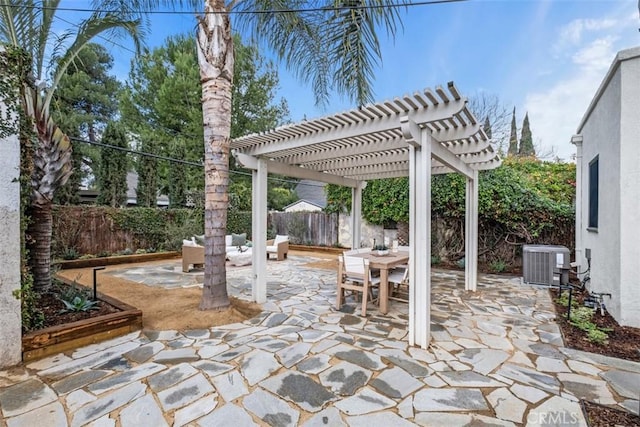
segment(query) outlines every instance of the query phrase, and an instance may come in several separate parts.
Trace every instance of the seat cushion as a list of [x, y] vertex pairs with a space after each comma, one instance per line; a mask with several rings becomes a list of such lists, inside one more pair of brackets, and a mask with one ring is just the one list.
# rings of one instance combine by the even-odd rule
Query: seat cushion
[[266, 246], [266, 251], [269, 252], [277, 252], [277, 246], [275, 245], [268, 245], [270, 246]]
[[283, 242], [288, 241], [288, 235], [276, 235], [274, 241], [274, 245], [276, 245], [279, 243]]

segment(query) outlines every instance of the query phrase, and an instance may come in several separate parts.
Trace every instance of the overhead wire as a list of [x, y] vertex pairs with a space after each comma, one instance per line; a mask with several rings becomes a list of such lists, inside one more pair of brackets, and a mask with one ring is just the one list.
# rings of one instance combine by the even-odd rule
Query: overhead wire
[[[276, 9], [264, 10], [240, 10], [218, 11], [192, 11], [176, 10], [172, 11], [160, 10], [140, 10], [134, 12], [144, 14], [171, 15], [180, 15], [187, 14], [191, 15], [214, 14], [244, 15], [251, 14], [301, 13], [316, 12], [329, 12], [355, 10], [380, 9], [386, 9], [410, 7], [423, 6], [452, 3], [465, 2], [470, 0], [426, 0], [404, 3], [400, 2], [391, 4], [361, 5], [349, 5], [320, 7]], [[21, 7], [32, 8], [42, 10], [52, 10], [76, 12], [105, 13], [121, 13], [121, 11], [116, 9], [70, 8], [72, 7], [49, 7], [41, 5], [26, 5]], [[0, 3], [0, 7], [12, 7], [12, 4]]]
[[[69, 139], [73, 141], [115, 150], [141, 156], [153, 158], [195, 167], [204, 168], [204, 162], [199, 163], [182, 159], [178, 159], [153, 153], [146, 152], [129, 148], [111, 145], [100, 142], [92, 141], [76, 137], [69, 137]], [[300, 183], [298, 181], [270, 176], [268, 175], [268, 180], [294, 184]], [[252, 176], [253, 173], [229, 169], [229, 173], [246, 176]], [[303, 185], [323, 187], [323, 184], [314, 184], [306, 183]]]

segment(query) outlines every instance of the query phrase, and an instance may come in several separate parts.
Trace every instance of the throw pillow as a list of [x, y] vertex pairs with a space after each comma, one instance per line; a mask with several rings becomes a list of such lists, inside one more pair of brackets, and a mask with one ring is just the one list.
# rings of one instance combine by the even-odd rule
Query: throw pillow
[[232, 246], [240, 246], [245, 245], [246, 241], [246, 233], [241, 233], [243, 234], [232, 234]]
[[195, 243], [191, 240], [184, 240], [183, 238], [183, 246], [186, 246], [191, 247], [196, 246]]
[[204, 234], [199, 236], [197, 235], [194, 236], [195, 240], [196, 243], [201, 246], [204, 246], [205, 242], [205, 238]]

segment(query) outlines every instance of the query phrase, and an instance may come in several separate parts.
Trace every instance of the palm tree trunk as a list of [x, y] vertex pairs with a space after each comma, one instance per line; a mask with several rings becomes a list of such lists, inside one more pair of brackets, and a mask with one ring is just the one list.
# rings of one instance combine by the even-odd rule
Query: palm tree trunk
[[27, 232], [30, 237], [28, 241], [29, 260], [34, 279], [34, 289], [40, 291], [47, 290], [51, 284], [51, 272], [50, 272], [52, 224], [52, 204], [44, 205], [32, 206], [31, 213], [31, 220]]
[[[202, 102], [204, 125], [205, 163], [205, 272], [202, 299], [199, 308], [203, 310], [213, 309], [222, 310], [230, 306], [226, 285], [226, 268], [225, 264], [226, 252], [225, 241], [228, 200], [230, 129], [231, 121], [231, 105], [232, 81], [234, 60], [230, 21], [226, 13], [207, 13], [199, 18], [198, 51], [202, 88]], [[224, 0], [209, 0], [205, 8], [205, 12], [225, 12]]]

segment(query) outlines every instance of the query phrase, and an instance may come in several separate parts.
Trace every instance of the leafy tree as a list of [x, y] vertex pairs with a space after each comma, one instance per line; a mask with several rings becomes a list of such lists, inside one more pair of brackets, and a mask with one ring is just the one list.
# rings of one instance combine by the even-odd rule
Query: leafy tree
[[[98, 176], [98, 186], [99, 192], [97, 203], [103, 205], [107, 205], [113, 207], [121, 207], [126, 205], [127, 197], [127, 178], [128, 164], [125, 152], [117, 149], [103, 148], [101, 154], [100, 168]], [[102, 139], [102, 143], [117, 147], [128, 148], [126, 136], [122, 127], [114, 122], [110, 122], [105, 129]]]
[[523, 121], [520, 143], [519, 152], [519, 157], [535, 157], [536, 153], [535, 152], [529, 120], [527, 112]]
[[[221, 309], [229, 306], [226, 284], [225, 253], [216, 248], [223, 248], [226, 230], [229, 178], [229, 147], [232, 118], [232, 94], [235, 58], [231, 16], [256, 40], [270, 50], [304, 81], [312, 85], [318, 103], [326, 103], [331, 90], [335, 90], [361, 105], [372, 100], [371, 86], [381, 55], [377, 30], [382, 27], [387, 34], [394, 35], [400, 22], [399, 3], [391, 0], [353, 0], [332, 2], [328, 7], [312, 8], [303, 11], [300, 7], [313, 6], [313, 2], [283, 1], [276, 3], [263, 0], [244, 1], [206, 0], [203, 16], [198, 17], [197, 51], [202, 87], [202, 107], [204, 123], [205, 167], [205, 274], [201, 309]], [[138, 7], [123, 10], [144, 10], [162, 5], [186, 3], [197, 8], [201, 1], [139, 0], [124, 3], [134, 4]], [[123, 0], [111, 0], [112, 7], [121, 8]], [[273, 12], [275, 6], [287, 12]]]
[[516, 156], [518, 153], [518, 145], [517, 132], [515, 114], [515, 107], [514, 107], [512, 116], [511, 125], [511, 132], [509, 142], [508, 152], [508, 156]]
[[[60, 0], [45, 0], [37, 3], [32, 0], [7, 0], [0, 7], [0, 42], [23, 49], [32, 57], [31, 82], [25, 82], [21, 95], [23, 111], [30, 120], [37, 138], [37, 147], [32, 151], [33, 163], [31, 179], [32, 188], [30, 214], [32, 221], [28, 229], [30, 262], [34, 277], [34, 289], [48, 288], [51, 283], [50, 267], [51, 257], [52, 211], [53, 198], [57, 189], [66, 183], [71, 173], [71, 144], [69, 139], [55, 123], [50, 112], [51, 101], [62, 77], [78, 55], [95, 36], [109, 32], [115, 37], [119, 30], [124, 31], [138, 44], [138, 21], [109, 12], [96, 12], [81, 22], [76, 29], [62, 34], [52, 28]], [[46, 59], [50, 54], [57, 67], [47, 79], [49, 69], [45, 66]]]

